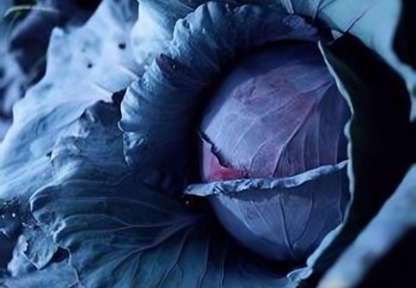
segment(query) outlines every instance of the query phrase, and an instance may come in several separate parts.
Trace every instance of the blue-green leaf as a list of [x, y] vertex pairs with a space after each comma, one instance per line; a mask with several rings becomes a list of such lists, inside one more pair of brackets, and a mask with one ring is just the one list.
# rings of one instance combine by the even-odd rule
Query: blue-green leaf
[[362, 230], [378, 212], [384, 203], [394, 192], [414, 159], [412, 149], [412, 125], [409, 120], [410, 103], [405, 85], [401, 77], [376, 54], [365, 46], [353, 36], [344, 36], [328, 46], [322, 46], [323, 51], [342, 92], [352, 106], [353, 114], [349, 129], [350, 144], [349, 155], [351, 160], [350, 173], [351, 189], [353, 193], [353, 199], [347, 220], [337, 236], [328, 246], [326, 242], [309, 261], [317, 275], [326, 271], [335, 261], [348, 245], [352, 243]]
[[167, 178], [185, 179], [190, 160], [188, 148], [192, 134], [199, 117], [201, 107], [207, 99], [211, 90], [218, 82], [223, 74], [237, 59], [252, 51], [257, 47], [273, 42], [285, 40], [299, 40], [312, 41], [318, 39], [317, 31], [298, 16], [288, 15], [280, 5], [272, 6], [249, 5], [237, 6], [227, 3], [211, 2], [197, 8], [194, 12], [177, 22], [173, 34], [173, 39], [168, 45], [165, 51], [158, 56], [147, 69], [141, 78], [130, 86], [122, 103], [122, 119], [119, 126], [124, 132], [126, 161], [135, 169], [139, 171], [150, 184], [155, 185]]
[[381, 287], [379, 286], [390, 287], [394, 286], [401, 287], [412, 287], [416, 284], [410, 263], [416, 255], [414, 245], [416, 222], [416, 217], [415, 210], [416, 204], [415, 200], [416, 182], [416, 167], [414, 164], [409, 170], [401, 183], [393, 195], [383, 206], [380, 211], [352, 244], [346, 250], [325, 276], [319, 287], [324, 288], [340, 287], [351, 288], [355, 287], [360, 284], [363, 287]]
[[[412, 34], [403, 32], [409, 25], [398, 25], [402, 10], [412, 8], [405, 1], [395, 0], [369, 0], [365, 1], [359, 0], [290, 0], [290, 3], [295, 13], [300, 14], [313, 19], [318, 19], [322, 21], [332, 29], [336, 30], [343, 33], [350, 33], [359, 39], [362, 43], [382, 57], [384, 61], [392, 67], [405, 81], [412, 104], [409, 117], [413, 122], [416, 118], [416, 73], [406, 59], [397, 55], [394, 44], [396, 35], [401, 39], [405, 38], [410, 39]], [[409, 19], [407, 13], [402, 16]], [[401, 40], [408, 43], [408, 40]], [[277, 1], [288, 2], [283, 0]]]
[[[45, 237], [51, 237], [54, 243], [69, 253], [64, 259], [55, 260], [49, 253], [51, 245], [34, 246], [32, 252], [37, 251], [37, 256], [49, 258], [49, 263], [44, 266], [48, 273], [49, 288], [62, 287], [57, 280], [61, 277], [71, 280], [72, 270], [60, 263], [69, 263], [76, 273], [80, 287], [133, 287], [137, 285], [144, 288], [163, 287], [187, 288], [198, 287], [228, 287], [232, 288], [247, 287], [295, 287], [284, 275], [288, 268], [280, 269], [236, 244], [210, 213], [198, 213], [186, 207], [185, 203], [154, 190], [137, 179], [124, 161], [123, 142], [117, 123], [120, 116], [117, 105], [101, 102], [89, 107], [75, 124], [75, 129], [60, 137], [52, 153], [54, 173], [62, 176], [55, 183], [36, 192], [31, 198], [31, 212]], [[43, 270], [34, 269], [21, 279], [12, 278], [5, 281], [6, 287], [35, 287], [27, 281], [32, 277], [36, 280], [44, 277]], [[29, 244], [31, 237], [37, 238], [38, 229], [28, 228], [25, 236]], [[47, 263], [42, 260], [35, 263]]]

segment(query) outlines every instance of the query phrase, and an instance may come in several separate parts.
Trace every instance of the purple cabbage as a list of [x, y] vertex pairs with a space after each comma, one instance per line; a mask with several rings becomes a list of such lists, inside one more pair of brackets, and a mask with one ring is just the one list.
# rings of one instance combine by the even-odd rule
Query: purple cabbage
[[348, 196], [348, 181], [346, 173], [347, 141], [343, 133], [343, 129], [350, 116], [348, 105], [339, 93], [318, 49], [313, 43], [283, 43], [283, 44], [262, 50], [245, 59], [227, 76], [210, 103], [202, 122], [202, 177], [206, 182], [220, 181], [214, 184], [192, 186], [189, 193], [202, 196], [211, 195], [210, 200], [219, 219], [232, 235], [249, 248], [268, 258], [286, 261], [296, 261], [302, 259], [314, 251], [326, 234], [342, 222]]
[[[21, 225], [14, 231], [18, 238], [6, 275], [0, 275], [0, 285], [7, 287], [132, 287], [228, 287], [232, 288], [257, 287], [294, 287], [292, 280], [286, 277], [289, 268], [280, 269], [237, 244], [221, 226], [211, 212], [195, 211], [186, 206], [181, 195], [166, 195], [164, 190], [148, 184], [163, 182], [149, 173], [147, 179], [127, 166], [123, 152], [123, 136], [117, 125], [120, 118], [120, 94], [110, 96], [136, 79], [138, 68], [131, 56], [131, 44], [125, 35], [135, 20], [134, 13], [129, 13], [131, 1], [105, 0], [94, 15], [82, 28], [69, 32], [57, 29], [53, 31], [49, 49], [46, 75], [15, 107], [15, 122], [9, 131], [0, 152], [0, 176], [8, 180], [0, 186], [0, 198], [18, 197], [18, 211], [13, 219]], [[280, 8], [266, 13], [259, 7], [248, 7], [229, 9], [223, 4], [212, 3], [203, 7], [187, 19], [196, 25], [201, 18], [205, 21], [213, 16], [223, 19], [225, 13], [232, 20], [242, 21], [241, 16], [267, 15], [266, 22], [273, 16], [277, 24], [292, 18], [292, 23], [282, 27], [292, 39], [311, 34], [315, 31], [298, 32], [290, 26], [303, 27], [304, 22], [296, 17], [288, 17]], [[160, 79], [151, 77], [153, 71], [150, 66], [145, 73], [150, 82], [135, 81], [134, 88], [139, 83], [149, 85], [147, 91], [159, 95], [146, 106], [150, 113], [166, 95], [158, 81], [166, 81], [167, 70]], [[142, 128], [159, 136], [166, 129], [153, 129], [154, 122], [149, 121]], [[159, 164], [157, 155], [159, 147], [150, 146], [155, 165]], [[166, 57], [159, 56], [161, 68], [169, 68]], [[10, 231], [13, 222], [4, 219], [0, 224]], [[179, 111], [187, 100], [176, 98]], [[127, 93], [121, 105], [126, 113], [125, 100], [133, 95]], [[190, 43], [185, 36], [175, 43]], [[148, 164], [148, 170], [165, 168]], [[181, 135], [182, 130], [171, 129], [171, 133]], [[264, 24], [263, 17], [250, 19]], [[179, 35], [188, 36], [186, 26]], [[1, 204], [8, 214], [15, 212]], [[231, 61], [227, 56], [220, 54], [222, 60]], [[276, 32], [272, 37], [287, 37]], [[176, 72], [177, 80], [185, 75]], [[133, 114], [134, 120], [145, 119]], [[262, 35], [256, 44], [265, 41]], [[127, 47], [121, 48], [119, 43], [125, 43]], [[139, 159], [138, 163], [144, 163], [144, 159]]]
[[[289, 177], [325, 165], [333, 165], [347, 159], [346, 145], [347, 141], [343, 133], [344, 127], [350, 116], [348, 105], [339, 92], [315, 44], [311, 43], [294, 43], [279, 45], [259, 52], [246, 59], [228, 75], [214, 96], [204, 116], [201, 128], [204, 140], [214, 146], [210, 148], [223, 165], [238, 171], [241, 176], [248, 178], [273, 177]], [[225, 180], [210, 174], [221, 168], [211, 166], [202, 173], [206, 181]], [[207, 148], [208, 143], [204, 143], [204, 168], [213, 156]]]
[[[354, 198], [348, 219], [321, 242], [321, 237], [343, 219], [347, 197], [345, 141], [342, 135], [343, 118], [349, 111], [339, 97], [314, 45], [290, 44], [281, 40], [318, 41], [317, 31], [297, 16], [285, 14], [275, 0], [222, 0], [198, 7], [206, 0], [140, 1], [139, 16], [129, 42], [130, 28], [137, 19], [133, 8], [136, 0], [104, 0], [88, 24], [78, 29], [72, 23], [85, 18], [75, 6], [85, 10], [101, 1], [59, 0], [39, 0], [37, 6], [50, 5], [60, 11], [60, 16], [33, 10], [12, 34], [11, 43], [20, 69], [2, 44], [4, 72], [0, 71], [1, 122], [0, 135], [11, 125], [11, 103], [22, 96], [21, 85], [33, 85], [43, 74], [44, 61], [36, 61], [44, 52], [53, 26], [69, 21], [69, 30], [54, 29], [47, 55], [47, 75], [20, 100], [13, 111], [13, 124], [0, 148], [0, 228], [4, 234], [0, 241], [0, 285], [6, 287], [199, 287], [298, 287], [300, 278], [309, 277], [302, 287], [316, 287], [321, 275], [332, 267], [319, 287], [367, 285], [368, 280], [388, 286], [409, 287], [414, 281], [410, 264], [414, 258], [414, 165], [403, 178], [415, 158], [414, 119], [416, 114], [414, 60], [411, 56], [412, 1], [356, 1], [280, 0], [290, 12], [306, 16], [313, 23], [323, 23], [338, 32], [347, 33], [331, 44], [322, 40], [321, 47], [343, 93], [355, 111], [350, 124], [349, 173]], [[322, 244], [308, 260], [306, 269], [293, 270], [273, 261], [269, 262], [241, 247], [220, 226], [212, 214], [189, 209], [173, 182], [188, 183], [189, 160], [199, 156], [189, 148], [204, 104], [212, 96], [202, 127], [202, 173], [205, 183], [193, 184], [186, 192], [208, 198], [222, 224], [244, 245], [266, 257], [281, 260], [297, 260], [309, 254], [318, 242]], [[208, 93], [236, 61], [261, 46], [262, 51], [247, 59], [231, 73], [216, 94]], [[298, 77], [301, 84], [316, 84], [321, 92], [308, 98], [294, 88]], [[121, 94], [113, 92], [127, 87], [136, 77], [122, 104], [121, 134], [117, 126]], [[292, 54], [298, 59], [305, 57], [295, 73], [280, 71], [292, 66]], [[227, 90], [240, 92], [245, 101], [236, 101]], [[317, 64], [304, 68], [307, 59], [315, 59]], [[263, 46], [272, 42], [278, 45], [266, 51]], [[249, 74], [238, 73], [245, 64]], [[275, 116], [283, 121], [262, 121]], [[345, 249], [345, 253], [334, 266], [334, 261]], [[217, 119], [226, 119], [227, 125], [218, 124]], [[372, 49], [363, 54], [365, 44]], [[280, 113], [261, 113], [274, 109]], [[1, 270], [8, 261], [7, 273]], [[394, 196], [381, 206], [394, 191]], [[12, 259], [8, 256], [15, 245]], [[322, 76], [316, 69], [322, 67]]]

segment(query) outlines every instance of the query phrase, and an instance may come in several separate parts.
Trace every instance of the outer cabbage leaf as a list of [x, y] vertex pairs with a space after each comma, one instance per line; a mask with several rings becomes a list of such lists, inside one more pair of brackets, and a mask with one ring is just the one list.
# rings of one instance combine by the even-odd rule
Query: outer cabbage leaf
[[[122, 135], [117, 126], [120, 115], [117, 104], [99, 102], [88, 108], [66, 133], [61, 135], [52, 153], [52, 161], [55, 175], [63, 175], [55, 183], [36, 192], [31, 198], [31, 212], [45, 237], [51, 237], [56, 245], [70, 253], [62, 259], [56, 260], [48, 254], [49, 244], [33, 247], [37, 255], [49, 255], [42, 262], [47, 263], [42, 270], [33, 270], [21, 279], [11, 278], [4, 281], [5, 287], [39, 287], [39, 282], [29, 283], [28, 278], [40, 279], [44, 269], [49, 270], [47, 287], [63, 287], [58, 281], [61, 277], [68, 279], [73, 272], [61, 263], [69, 263], [75, 269], [79, 287], [154, 287], [210, 287], [295, 287], [292, 283], [274, 267], [233, 242], [210, 214], [199, 214], [191, 210], [182, 202], [161, 193], [144, 184], [132, 174], [124, 160]], [[38, 230], [27, 229], [26, 235], [29, 244], [31, 235], [36, 238]]]
[[[126, 161], [136, 170], [143, 175], [149, 185], [157, 185], [169, 178], [185, 179], [187, 175], [190, 160], [187, 148], [191, 142], [191, 137], [200, 116], [200, 111], [205, 102], [210, 91], [217, 83], [225, 69], [234, 63], [237, 58], [247, 54], [258, 46], [281, 40], [317, 40], [316, 30], [312, 28], [300, 17], [287, 15], [281, 6], [270, 6], [246, 5], [236, 7], [226, 3], [211, 2], [197, 8], [194, 12], [177, 22], [173, 35], [173, 39], [166, 48], [151, 64], [141, 78], [130, 86], [122, 103], [122, 119], [119, 125], [124, 132]], [[183, 184], [177, 183], [181, 189]]]
[[[0, 229], [10, 237], [18, 236], [22, 224], [26, 225], [32, 220], [27, 216], [28, 200], [35, 191], [59, 179], [62, 175], [54, 174], [51, 163], [51, 151], [61, 133], [67, 130], [74, 121], [80, 117], [86, 107], [99, 100], [112, 101], [112, 93], [125, 88], [137, 77], [134, 73], [136, 66], [130, 52], [129, 33], [137, 16], [131, 8], [135, 1], [104, 1], [92, 18], [81, 28], [71, 31], [57, 29], [53, 31], [48, 52], [48, 65], [45, 77], [28, 91], [25, 97], [14, 106], [14, 122], [3, 143], [0, 150], [0, 200], [13, 200], [17, 207], [1, 204], [0, 211], [5, 217], [0, 219]], [[101, 33], [102, 29], [106, 29], [106, 33]], [[36, 246], [36, 241], [30, 242]]]
[[[409, 33], [414, 25], [409, 16], [413, 14], [414, 6], [410, 1], [350, 1], [328, 0], [280, 0], [292, 12], [301, 14], [312, 19], [317, 23], [321, 21], [336, 31], [352, 34], [362, 42], [352, 48], [345, 39], [336, 46], [337, 55], [329, 60], [339, 78], [340, 85], [349, 99], [354, 99], [353, 110], [362, 110], [359, 122], [351, 132], [356, 135], [352, 137], [352, 148], [359, 146], [352, 154], [352, 163], [357, 162], [361, 163], [350, 167], [351, 188], [356, 199], [352, 205], [350, 219], [342, 229], [338, 229], [329, 235], [315, 255], [309, 260], [311, 266], [319, 256], [315, 269], [319, 271], [310, 278], [310, 286], [315, 288], [315, 282], [319, 280], [319, 274], [332, 264], [334, 260], [353, 240], [359, 232], [377, 212], [381, 205], [394, 191], [411, 162], [416, 158], [409, 147], [414, 146], [415, 132], [410, 128], [412, 124], [404, 118], [409, 116], [414, 123], [416, 107], [414, 62], [410, 52], [413, 45], [413, 34]], [[411, 104], [407, 103], [405, 98], [410, 96]], [[379, 283], [386, 283], [377, 276]], [[365, 51], [364, 45], [373, 52]], [[334, 58], [338, 58], [338, 63], [334, 64]], [[332, 241], [339, 231], [341, 234]], [[321, 253], [329, 244], [329, 249]], [[386, 63], [394, 70], [387, 68]], [[382, 275], [388, 274], [378, 271]], [[372, 163], [370, 168], [367, 163]]]
[[14, 244], [12, 240], [7, 236], [3, 234], [0, 234], [0, 274], [7, 266], [7, 265], [11, 258], [11, 253], [13, 249]]
[[416, 174], [416, 166], [413, 164], [393, 195], [388, 199], [379, 212], [351, 245], [345, 251], [325, 276], [319, 287], [325, 288], [342, 287], [403, 287], [413, 287], [416, 283], [413, 273], [413, 268], [409, 264], [416, 258], [416, 250], [414, 246], [416, 222], [415, 208]]
[[[58, 247], [52, 240], [51, 235], [45, 235], [39, 227], [31, 227], [30, 229], [24, 228], [23, 234], [18, 240], [13, 252], [13, 258], [8, 264], [8, 269], [6, 273], [0, 277], [0, 287], [72, 287], [79, 282], [75, 269], [70, 264], [67, 257], [68, 253], [64, 250]], [[29, 262], [34, 260], [36, 262]]]
[[[105, 1], [85, 26], [68, 34], [55, 29], [52, 35], [46, 77], [28, 92], [27, 96], [17, 104], [15, 123], [7, 136], [1, 151], [2, 177], [8, 176], [11, 181], [3, 182], [1, 197], [8, 198], [16, 195], [23, 206], [31, 196], [29, 211], [21, 211], [27, 218], [10, 264], [11, 277], [2, 276], [2, 285], [9, 287], [125, 287], [129, 287], [132, 281], [148, 287], [181, 287], [293, 287], [294, 283], [284, 276], [287, 269], [271, 265], [233, 242], [229, 235], [223, 231], [212, 215], [200, 215], [191, 211], [180, 202], [154, 190], [134, 177], [124, 161], [122, 137], [116, 125], [120, 116], [113, 104], [96, 102], [100, 100], [118, 103], [118, 98], [112, 99], [113, 93], [134, 79], [135, 64], [128, 56], [128, 43], [125, 37], [132, 19], [126, 2]], [[108, 32], [98, 34], [98, 27]], [[15, 164], [7, 157], [15, 157]], [[306, 30], [305, 35], [314, 34]], [[125, 47], [119, 43], [127, 43]]]
[[[138, 0], [140, 5], [139, 10], [139, 18], [133, 29], [132, 36], [133, 47], [135, 59], [142, 69], [146, 65], [150, 65], [154, 58], [165, 49], [172, 38], [174, 27], [177, 21], [192, 12], [201, 5], [210, 2], [209, 0], [196, 0], [192, 1], [184, 0], [158, 1], [148, 0]], [[273, 3], [276, 0], [219, 0], [215, 2], [235, 4], [253, 4], [255, 3], [264, 5], [269, 3]]]
[[[11, 51], [24, 71], [32, 78], [31, 82], [38, 80], [43, 76], [45, 65], [45, 56], [51, 33], [54, 27], [59, 26], [71, 29], [84, 23], [94, 10], [81, 9], [73, 0], [39, 0], [29, 11], [29, 12], [10, 32], [8, 44]], [[11, 27], [14, 24], [10, 23]]]
[[[52, 179], [50, 160], [50, 153], [59, 135], [63, 131], [82, 114], [86, 107], [99, 100], [110, 101], [113, 93], [127, 87], [137, 77], [134, 73], [136, 66], [131, 56], [129, 45], [119, 49], [119, 43], [129, 44], [129, 32], [137, 16], [133, 12], [129, 12], [132, 4], [128, 1], [121, 2], [109, 0], [104, 1], [92, 18], [81, 28], [70, 32], [66, 32], [58, 28], [54, 29], [52, 35], [48, 52], [48, 65], [45, 77], [28, 91], [23, 99], [14, 106], [14, 123], [5, 138], [0, 151], [0, 198], [9, 199], [17, 196], [23, 197], [27, 200], [33, 192]], [[101, 33], [102, 29], [106, 29], [106, 33]]]
[[[26, 83], [26, 78], [23, 72], [17, 64], [8, 50], [8, 42], [10, 26], [10, 23], [0, 18], [0, 44], [0, 146], [3, 138], [11, 124], [12, 112], [12, 107], [13, 103], [22, 97], [21, 87]], [[12, 4], [11, 0], [0, 1], [0, 15], [3, 15]]]
[[57, 262], [52, 263], [48, 266], [40, 270], [35, 273], [26, 273], [22, 274], [15, 278], [10, 278], [5, 281], [0, 278], [0, 287], [4, 288], [35, 287], [61, 287], [82, 288], [82, 286], [78, 286], [78, 281], [77, 276], [75, 271], [69, 263], [68, 259], [64, 259], [64, 260]]
[[[349, 102], [353, 110], [353, 115], [349, 128], [351, 165], [349, 174], [353, 199], [347, 220], [334, 234], [325, 241], [309, 261], [309, 265], [315, 270], [315, 276], [309, 279], [312, 287], [320, 277], [335, 261], [347, 246], [351, 244], [361, 231], [378, 212], [384, 203], [394, 192], [415, 158], [412, 148], [414, 144], [414, 131], [408, 117], [410, 109], [410, 103], [405, 85], [399, 75], [385, 63], [382, 59], [353, 36], [344, 36], [328, 47], [322, 46], [327, 60], [342, 92]], [[379, 71], [375, 75], [372, 71]]]
[[[412, 121], [416, 120], [416, 74], [411, 62], [408, 57], [403, 56], [403, 49], [397, 50], [398, 46], [393, 44], [400, 42], [409, 44], [413, 38], [413, 34], [405, 31], [411, 27], [399, 23], [400, 15], [409, 19], [408, 14], [413, 15], [414, 11], [408, 10], [413, 8], [411, 1], [391, 0], [351, 0], [347, 1], [341, 0], [276, 0], [285, 3], [289, 10], [313, 19], [318, 19], [326, 23], [330, 28], [343, 33], [350, 33], [359, 39], [369, 48], [381, 56], [405, 81], [412, 104], [410, 114], [410, 118]], [[406, 8], [408, 12], [404, 12]], [[398, 51], [399, 55], [395, 52]]]
[[[1, 41], [0, 46], [0, 119], [0, 140], [2, 140], [13, 120], [12, 108], [16, 101], [23, 97], [28, 89], [41, 79], [44, 75], [46, 66], [46, 52], [52, 30], [56, 26], [60, 26], [70, 30], [81, 25], [85, 22], [92, 12], [92, 7], [86, 7], [87, 5], [80, 7], [76, 1], [70, 0], [40, 0], [23, 16], [19, 16], [19, 10], [8, 13], [9, 9], [13, 9], [13, 1], [2, 1], [0, 5], [0, 37]], [[90, 4], [95, 1], [89, 1]]]
[[6, 35], [0, 35], [0, 105], [0, 141], [1, 143], [12, 122], [12, 105], [23, 96], [22, 89], [27, 83], [27, 78], [12, 56], [7, 50], [6, 42], [5, 39]]

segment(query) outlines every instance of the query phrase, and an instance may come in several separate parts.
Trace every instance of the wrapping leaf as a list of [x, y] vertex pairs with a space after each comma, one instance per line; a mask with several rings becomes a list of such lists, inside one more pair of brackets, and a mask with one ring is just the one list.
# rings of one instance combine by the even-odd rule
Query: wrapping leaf
[[242, 179], [189, 186], [186, 193], [198, 196], [208, 196], [217, 216], [221, 222], [233, 236], [246, 246], [266, 258], [284, 261], [301, 261], [316, 248], [326, 234], [342, 222], [346, 203], [348, 202], [348, 190], [346, 170], [346, 161], [338, 165], [321, 167], [292, 177], [276, 179]]
[[[172, 40], [164, 53], [160, 54], [139, 80], [130, 86], [122, 103], [122, 119], [119, 125], [124, 132], [126, 161], [135, 169], [141, 173], [149, 185], [160, 185], [161, 179], [172, 178], [183, 179], [187, 177], [186, 170], [190, 162], [187, 148], [194, 129], [193, 122], [198, 120], [201, 105], [206, 101], [209, 89], [216, 84], [224, 69], [235, 61], [236, 57], [245, 55], [260, 45], [281, 40], [309, 40], [316, 39], [315, 30], [308, 25], [299, 17], [287, 15], [281, 6], [261, 6], [249, 5], [234, 7], [229, 4], [211, 2], [200, 7], [176, 24]], [[179, 191], [184, 185], [179, 183]]]
[[[133, 29], [132, 38], [134, 54], [136, 62], [142, 67], [145, 65], [150, 65], [157, 55], [167, 48], [169, 41], [172, 40], [172, 35], [176, 22], [195, 10], [198, 6], [211, 2], [208, 0], [196, 0], [192, 1], [182, 0], [160, 1], [144, 0], [139, 0], [140, 4], [139, 14], [139, 18]], [[238, 4], [260, 4], [264, 5], [274, 3], [275, 0], [220, 0], [215, 2], [229, 3], [233, 5]]]
[[[323, 47], [326, 58], [342, 91], [352, 105], [353, 115], [350, 125], [349, 133], [351, 142], [350, 155], [352, 161], [350, 172], [351, 188], [354, 194], [354, 200], [349, 211], [349, 215], [340, 232], [330, 244], [324, 243], [309, 262], [317, 275], [309, 281], [315, 282], [335, 261], [348, 245], [350, 245], [361, 231], [378, 212], [385, 201], [393, 194], [412, 162], [412, 127], [408, 118], [410, 107], [408, 95], [404, 84], [400, 77], [373, 52], [352, 36], [344, 36], [328, 47]], [[376, 75], [370, 71], [380, 71]]]
[[[334, 65], [334, 57], [330, 56], [329, 60], [339, 78], [341, 87], [353, 102], [353, 109], [359, 112], [360, 116], [352, 124], [352, 132], [353, 164], [351, 174], [355, 201], [352, 206], [349, 220], [334, 241], [331, 241], [338, 232], [333, 233], [309, 261], [317, 270], [323, 271], [332, 264], [334, 259], [350, 244], [359, 232], [377, 212], [381, 205], [394, 191], [411, 162], [416, 158], [410, 148], [414, 143], [414, 133], [409, 128], [410, 124], [406, 117], [415, 118], [415, 81], [414, 70], [408, 65], [412, 63], [411, 57], [405, 56], [410, 47], [412, 38], [408, 32], [411, 26], [408, 15], [412, 13], [410, 1], [350, 1], [292, 0], [287, 2], [287, 7], [293, 11], [323, 22], [333, 29], [344, 33], [349, 32], [363, 42], [354, 45], [344, 40], [333, 46], [338, 63]], [[318, 272], [311, 279], [310, 287], [315, 287], [315, 283], [320, 277]], [[410, 96], [412, 105], [406, 103], [406, 98]], [[363, 44], [374, 52], [365, 51]], [[387, 62], [395, 71], [385, 66]], [[375, 51], [382, 59], [375, 57]], [[350, 68], [354, 72], [345, 72]], [[322, 252], [329, 243], [329, 248]], [[380, 283], [386, 283], [379, 279]]]
[[[410, 118], [413, 122], [416, 117], [416, 75], [414, 69], [408, 64], [406, 60], [402, 61], [396, 53], [395, 50], [394, 42], [407, 42], [413, 37], [404, 31], [410, 26], [398, 25], [402, 10], [411, 8], [407, 2], [403, 8], [403, 1], [397, 0], [370, 0], [366, 1], [356, 0], [349, 1], [337, 0], [290, 0], [290, 5], [295, 13], [325, 22], [330, 28], [343, 33], [349, 32], [360, 40], [369, 48], [381, 56], [385, 62], [389, 64], [405, 81], [412, 104], [410, 114]], [[278, 0], [284, 2], [289, 2], [289, 0]], [[400, 29], [398, 32], [396, 26]], [[412, 13], [410, 9], [408, 13]]]
[[415, 205], [414, 196], [416, 189], [416, 166], [413, 165], [393, 195], [383, 206], [378, 214], [363, 231], [350, 247], [349, 247], [326, 275], [319, 287], [357, 287], [359, 283], [362, 285], [358, 287], [390, 287], [393, 285], [397, 285], [401, 287], [412, 287], [416, 282], [412, 274], [412, 270], [409, 266], [409, 261], [413, 261], [416, 255], [414, 247], [415, 232], [416, 219], [414, 209]]

